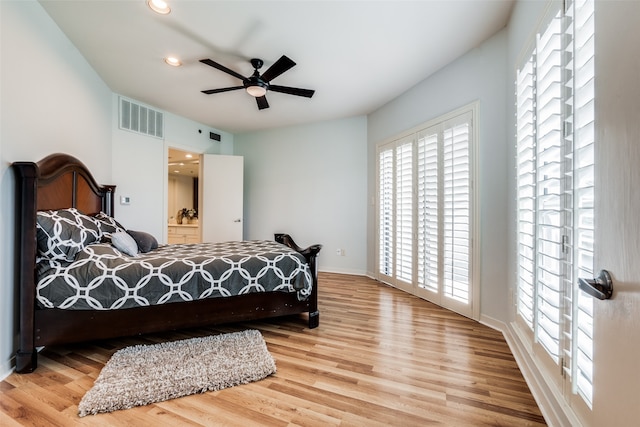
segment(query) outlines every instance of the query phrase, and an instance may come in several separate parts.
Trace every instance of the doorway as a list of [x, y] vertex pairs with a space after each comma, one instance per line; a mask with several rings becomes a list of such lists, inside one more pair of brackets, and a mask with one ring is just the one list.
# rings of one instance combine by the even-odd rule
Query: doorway
[[201, 241], [201, 236], [199, 215], [200, 155], [194, 153], [173, 148], [168, 148], [168, 180], [167, 195], [168, 243], [196, 243]]

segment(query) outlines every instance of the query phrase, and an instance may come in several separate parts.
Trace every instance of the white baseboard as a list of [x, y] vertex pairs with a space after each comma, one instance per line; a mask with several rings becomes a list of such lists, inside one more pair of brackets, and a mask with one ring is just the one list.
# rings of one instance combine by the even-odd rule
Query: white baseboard
[[546, 375], [540, 370], [531, 354], [523, 343], [527, 341], [519, 337], [518, 327], [513, 324], [508, 324], [502, 331], [506, 341], [509, 346], [518, 366], [548, 425], [552, 427], [556, 426], [561, 427], [567, 426], [578, 427], [582, 427], [581, 423], [569, 406], [565, 403], [560, 391], [549, 381], [545, 380]]
[[523, 343], [527, 341], [518, 335], [518, 328], [512, 324], [507, 324], [502, 321], [487, 316], [481, 315], [480, 323], [499, 331], [502, 333], [531, 392], [543, 415], [548, 425], [552, 427], [556, 426], [561, 427], [569, 426], [576, 427], [580, 427], [581, 424], [571, 409], [565, 404], [562, 396], [558, 394], [551, 382], [545, 380], [545, 376], [538, 368], [532, 356]]
[[320, 268], [319, 266], [318, 271], [321, 272], [331, 273], [342, 274], [352, 275], [365, 276], [366, 274], [367, 273], [363, 270], [359, 270], [345, 269], [329, 267], [324, 267]]
[[504, 322], [493, 318], [489, 316], [483, 315], [481, 312], [479, 321], [480, 323], [493, 329], [501, 332], [504, 334], [505, 329], [506, 331], [507, 326]]

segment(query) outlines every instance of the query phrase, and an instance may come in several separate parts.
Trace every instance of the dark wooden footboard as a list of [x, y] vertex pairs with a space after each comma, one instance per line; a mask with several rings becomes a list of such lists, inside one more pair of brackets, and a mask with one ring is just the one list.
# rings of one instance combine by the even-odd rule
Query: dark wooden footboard
[[309, 264], [313, 279], [313, 283], [312, 294], [309, 299], [310, 300], [309, 313], [309, 328], [316, 328], [319, 324], [318, 295], [317, 296], [318, 289], [317, 256], [323, 246], [319, 244], [312, 245], [305, 249], [299, 247], [288, 234], [278, 233], [274, 237], [277, 242], [284, 244], [290, 247], [303, 255]]
[[[153, 306], [116, 310], [93, 311], [89, 310], [38, 309], [33, 310], [33, 326], [21, 327], [21, 346], [16, 355], [16, 371], [22, 373], [32, 372], [37, 366], [37, 347], [41, 346], [136, 335], [210, 325], [262, 319], [304, 313], [308, 313], [308, 328], [316, 328], [319, 324], [317, 270], [316, 257], [322, 246], [314, 245], [305, 249], [295, 248], [307, 258], [312, 272], [313, 287], [311, 295], [307, 300], [299, 301], [296, 293], [277, 292], [269, 293], [268, 297], [263, 293], [255, 293], [223, 298], [215, 298], [186, 302], [179, 302]], [[286, 240], [282, 243], [294, 243], [288, 235], [281, 235]]]

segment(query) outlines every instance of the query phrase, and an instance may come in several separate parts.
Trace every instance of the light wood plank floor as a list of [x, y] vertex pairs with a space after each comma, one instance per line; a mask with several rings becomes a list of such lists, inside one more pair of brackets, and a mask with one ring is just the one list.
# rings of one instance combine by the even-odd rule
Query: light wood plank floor
[[[320, 273], [320, 327], [311, 331], [301, 316], [89, 343], [46, 348], [40, 353], [38, 370], [31, 374], [13, 374], [0, 384], [0, 426], [55, 426], [92, 425], [139, 426], [143, 425], [268, 426], [536, 426], [546, 424], [500, 332], [365, 277]], [[253, 327], [261, 331], [277, 364], [277, 373], [261, 381], [216, 392], [200, 394], [137, 408], [81, 418], [77, 417], [77, 405], [111, 355], [118, 349], [132, 344], [151, 343], [241, 330]]]

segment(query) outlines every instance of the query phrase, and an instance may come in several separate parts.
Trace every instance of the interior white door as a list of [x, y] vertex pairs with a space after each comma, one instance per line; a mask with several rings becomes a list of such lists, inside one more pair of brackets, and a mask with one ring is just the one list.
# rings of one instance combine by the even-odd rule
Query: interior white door
[[202, 242], [210, 242], [237, 241], [243, 239], [243, 157], [238, 156], [202, 154], [201, 163], [200, 194], [200, 222], [202, 229]]
[[640, 37], [640, 27], [636, 24], [640, 12], [640, 2], [596, 2], [596, 49], [595, 54], [596, 98], [596, 219], [595, 223], [596, 237], [595, 271], [607, 269], [613, 278], [613, 297], [608, 300], [594, 300], [594, 375], [593, 419], [588, 425], [599, 426], [637, 425], [640, 418], [640, 297], [640, 120], [640, 104], [638, 100], [640, 93], [640, 67], [636, 44]]

